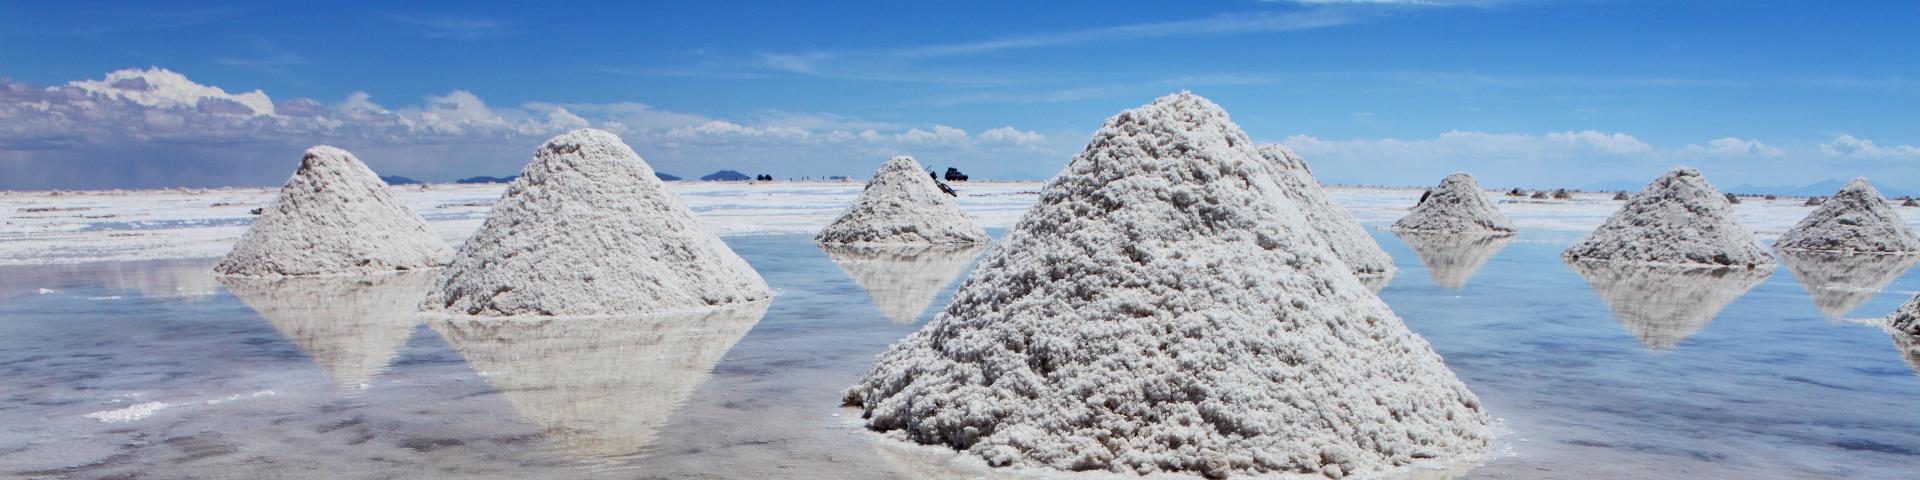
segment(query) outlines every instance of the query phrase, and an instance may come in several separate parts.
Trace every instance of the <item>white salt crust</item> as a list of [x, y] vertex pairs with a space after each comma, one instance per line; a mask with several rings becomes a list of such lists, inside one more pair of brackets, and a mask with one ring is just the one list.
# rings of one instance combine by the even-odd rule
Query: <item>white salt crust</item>
[[405, 344], [419, 323], [417, 305], [436, 278], [436, 272], [407, 272], [387, 275], [263, 278], [221, 277], [222, 284], [310, 357], [337, 387], [348, 392], [358, 392], [385, 370], [392, 359]]
[[1581, 261], [1567, 263], [1587, 281], [1595, 292], [1611, 308], [1614, 318], [1649, 350], [1670, 350], [1687, 337], [1704, 328], [1728, 305], [1770, 275], [1772, 269], [1751, 269], [1740, 267], [1705, 267]]
[[1244, 133], [1213, 103], [1184, 91], [1112, 117], [1078, 156], [1042, 190], [1036, 206], [985, 256], [945, 310], [920, 330], [885, 351], [844, 401], [862, 409], [868, 427], [908, 441], [953, 447], [995, 466], [1140, 473], [1173, 472], [1219, 477], [1241, 474], [1365, 475], [1424, 459], [1453, 460], [1478, 456], [1490, 446], [1488, 418], [1479, 401], [1419, 336], [1357, 280], [1285, 195]]
[[1394, 223], [1391, 228], [1396, 231], [1411, 231], [1445, 233], [1473, 233], [1480, 234], [1517, 232], [1517, 228], [1484, 194], [1473, 177], [1466, 172], [1457, 172], [1444, 178], [1438, 186], [1430, 191], [1424, 200], [1413, 208], [1411, 212]]
[[1840, 318], [1868, 300], [1907, 271], [1911, 266], [1920, 261], [1920, 256], [1904, 255], [1856, 254], [1812, 251], [1783, 250], [1778, 253], [1782, 262], [1803, 287], [1822, 312], [1832, 318]]
[[896, 324], [910, 324], [917, 320], [945, 287], [951, 283], [987, 245], [981, 244], [914, 245], [848, 245], [820, 244], [821, 248], [829, 258], [862, 287], [881, 313]]
[[1681, 166], [1659, 177], [1629, 200], [1599, 227], [1563, 252], [1563, 258], [1574, 260], [1680, 265], [1735, 266], [1753, 268], [1774, 265], [1774, 259], [1749, 231], [1736, 221], [1732, 207], [1722, 195], [1704, 179], [1698, 170]]
[[1258, 150], [1262, 157], [1273, 168], [1272, 177], [1281, 185], [1281, 190], [1301, 212], [1321, 239], [1325, 241], [1338, 257], [1352, 267], [1356, 274], [1364, 276], [1391, 275], [1394, 269], [1392, 259], [1372, 238], [1365, 227], [1356, 220], [1347, 209], [1332, 201], [1303, 159], [1286, 147], [1278, 145], [1264, 145]]
[[483, 316], [585, 316], [648, 314], [762, 300], [772, 296], [762, 277], [692, 215], [691, 211], [655, 177], [651, 168], [615, 135], [604, 131], [582, 128], [547, 140], [497, 203], [482, 227], [464, 244], [421, 308], [429, 312]]
[[942, 192], [924, 168], [910, 156], [897, 156], [891, 158], [876, 171], [861, 194], [843, 214], [816, 235], [815, 241], [824, 244], [953, 244], [986, 243], [991, 238], [963, 212], [952, 196]]
[[1887, 319], [1888, 325], [1895, 330], [1910, 335], [1920, 336], [1920, 295], [1917, 295], [1896, 309]]
[[1865, 178], [1855, 178], [1840, 189], [1830, 198], [1780, 237], [1774, 247], [1783, 250], [1795, 250], [1886, 254], [1920, 254], [1920, 240], [1878, 191], [1871, 186]]
[[341, 274], [356, 275], [431, 268], [446, 265], [453, 251], [428, 229], [422, 217], [396, 200], [376, 174], [349, 152], [330, 146], [315, 146], [307, 149], [300, 165], [271, 205], [264, 209], [230, 251], [213, 269], [221, 275], [266, 277]]

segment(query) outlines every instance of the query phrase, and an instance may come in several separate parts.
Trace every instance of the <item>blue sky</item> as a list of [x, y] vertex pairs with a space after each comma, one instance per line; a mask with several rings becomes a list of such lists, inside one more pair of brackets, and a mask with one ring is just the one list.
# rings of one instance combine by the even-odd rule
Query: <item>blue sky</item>
[[385, 3], [124, 5], [87, 2], [9, 2], [0, 7], [0, 188], [70, 188], [279, 184], [309, 143], [349, 147], [380, 172], [433, 180], [514, 173], [542, 139], [570, 127], [591, 126], [617, 131], [660, 171], [694, 176], [725, 168], [778, 176], [866, 175], [889, 154], [914, 154], [933, 167], [955, 166], [981, 177], [1046, 178], [1062, 167], [1106, 117], [1175, 90], [1190, 89], [1225, 106], [1254, 139], [1292, 145], [1329, 182], [1425, 185], [1455, 170], [1473, 171], [1488, 185], [1576, 186], [1643, 182], [1675, 164], [1694, 165], [1720, 185], [1800, 185], [1867, 174], [1886, 189], [1920, 192], [1919, 45], [1920, 2], [1406, 1], [1024, 2], [692, 2], [579, 4], [561, 7], [516, 3], [422, 6]]

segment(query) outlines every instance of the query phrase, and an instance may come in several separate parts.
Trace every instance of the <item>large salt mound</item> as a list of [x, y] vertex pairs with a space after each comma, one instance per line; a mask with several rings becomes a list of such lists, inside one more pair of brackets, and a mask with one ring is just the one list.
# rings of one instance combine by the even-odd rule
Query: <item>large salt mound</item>
[[1363, 276], [1390, 275], [1394, 269], [1391, 257], [1372, 239], [1367, 230], [1343, 207], [1332, 201], [1303, 159], [1284, 146], [1266, 145], [1258, 149], [1261, 156], [1274, 168], [1273, 177], [1280, 184], [1282, 191], [1301, 212], [1322, 240], [1326, 242], [1338, 257], [1352, 267], [1355, 273]]
[[1395, 231], [1396, 235], [1409, 245], [1426, 266], [1433, 281], [1442, 288], [1463, 289], [1467, 280], [1510, 242], [1514, 236], [1502, 234], [1457, 234], [1411, 231]]
[[1771, 270], [1722, 267], [1697, 267], [1577, 261], [1567, 263], [1589, 282], [1590, 286], [1612, 310], [1614, 318], [1649, 350], [1668, 350], [1707, 325], [1729, 304], [1769, 276]]
[[982, 244], [921, 245], [847, 245], [821, 244], [821, 248], [831, 260], [860, 285], [883, 315], [898, 324], [909, 324], [917, 320], [945, 287], [950, 284], [986, 246]]
[[652, 169], [613, 133], [584, 128], [548, 140], [503, 195], [477, 233], [461, 247], [458, 256], [422, 306], [427, 311], [484, 316], [580, 316], [640, 314], [682, 310], [765, 299], [771, 295], [765, 282], [751, 267], [702, 224], [654, 175]]
[[453, 251], [438, 237], [429, 231], [422, 217], [396, 200], [380, 177], [349, 152], [329, 146], [317, 146], [307, 149], [300, 166], [283, 187], [275, 201], [258, 216], [228, 254], [213, 268], [219, 274], [241, 276], [283, 276], [340, 274], [367, 274], [445, 266]]
[[432, 318], [428, 323], [528, 421], [541, 427], [552, 442], [570, 456], [586, 459], [610, 459], [637, 453], [656, 441], [659, 430], [699, 387], [730, 348], [768, 311], [768, 301], [721, 308], [637, 316], [553, 319], [449, 317]]
[[1447, 233], [1512, 233], [1518, 231], [1513, 223], [1486, 197], [1472, 176], [1464, 172], [1457, 172], [1448, 176], [1435, 188], [1408, 214], [1392, 225], [1393, 230]]
[[418, 302], [436, 278], [427, 271], [387, 275], [259, 278], [221, 277], [221, 283], [309, 356], [338, 388], [350, 392], [358, 392], [382, 372], [411, 336], [419, 321], [416, 317]]
[[942, 192], [924, 168], [910, 156], [895, 156], [879, 168], [850, 208], [831, 224], [816, 235], [816, 242], [828, 244], [956, 244], [988, 242], [991, 238], [962, 211], [952, 196]]
[[1920, 261], [1920, 256], [1904, 255], [1852, 254], [1827, 252], [1783, 250], [1779, 256], [1793, 276], [1797, 278], [1821, 311], [1830, 317], [1839, 318], [1868, 300], [1907, 271], [1911, 266]]
[[1570, 260], [1612, 261], [1634, 263], [1755, 267], [1774, 264], [1774, 259], [1749, 231], [1736, 222], [1732, 205], [1693, 168], [1679, 167], [1659, 177], [1630, 199], [1604, 223], [1565, 251], [1562, 256]]
[[1783, 250], [1831, 251], [1836, 252], [1904, 254], [1920, 253], [1920, 240], [1883, 197], [1863, 178], [1856, 178], [1845, 185], [1817, 209], [1783, 234], [1774, 246]]
[[1482, 405], [1423, 340], [1351, 274], [1284, 195], [1248, 139], [1217, 105], [1184, 91], [1112, 117], [1078, 156], [1042, 190], [1035, 206], [982, 260], [945, 310], [919, 331], [890, 347], [844, 400], [862, 408], [869, 427], [909, 441], [948, 446], [982, 458], [991, 465], [1141, 473], [1178, 472], [1218, 476], [1259, 473], [1372, 474], [1422, 459], [1458, 460], [1485, 451], [1491, 437]]

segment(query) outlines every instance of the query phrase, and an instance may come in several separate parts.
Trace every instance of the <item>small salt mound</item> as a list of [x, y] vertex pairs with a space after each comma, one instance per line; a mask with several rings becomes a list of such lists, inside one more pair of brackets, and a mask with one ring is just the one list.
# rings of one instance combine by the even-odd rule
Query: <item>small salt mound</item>
[[952, 196], [944, 193], [920, 164], [910, 156], [895, 156], [881, 166], [849, 209], [816, 236], [815, 241], [824, 244], [948, 244], [987, 243], [991, 238], [961, 210]]
[[826, 255], [865, 290], [875, 305], [888, 318], [897, 324], [911, 324], [932, 304], [936, 296], [959, 275], [986, 246], [981, 244], [915, 245], [846, 245], [820, 244]]
[[213, 268], [218, 274], [240, 276], [282, 276], [378, 273], [445, 266], [453, 251], [437, 236], [429, 231], [423, 218], [394, 198], [383, 181], [361, 161], [344, 150], [328, 146], [314, 146], [306, 151], [300, 166], [283, 187], [276, 200], [259, 215], [227, 255]]
[[1271, 175], [1280, 185], [1282, 191], [1304, 215], [1321, 240], [1325, 241], [1341, 259], [1351, 267], [1358, 276], [1390, 275], [1394, 269], [1392, 259], [1373, 239], [1366, 229], [1343, 207], [1333, 202], [1304, 160], [1286, 147], [1278, 145], [1265, 145], [1258, 150], [1261, 156], [1274, 170]]
[[1479, 235], [1405, 231], [1398, 231], [1394, 233], [1412, 248], [1426, 266], [1433, 281], [1442, 288], [1463, 289], [1467, 280], [1481, 268], [1513, 239], [1513, 235]]
[[406, 343], [419, 321], [416, 316], [419, 301], [437, 277], [429, 272], [411, 272], [389, 275], [260, 278], [221, 277], [222, 284], [316, 362], [336, 387], [349, 392], [358, 392], [377, 377]]
[[771, 295], [760, 275], [693, 216], [691, 211], [655, 177], [651, 168], [615, 135], [600, 130], [580, 129], [547, 140], [497, 203], [482, 227], [465, 244], [421, 308], [431, 312], [486, 316], [580, 316], [647, 314], [761, 300]]
[[1863, 178], [1856, 178], [1845, 185], [1817, 209], [1782, 235], [1775, 245], [1777, 249], [1840, 252], [1908, 254], [1920, 253], [1920, 240], [1883, 197]]
[[1732, 205], [1693, 168], [1681, 167], [1662, 175], [1628, 201], [1603, 224], [1562, 253], [1567, 260], [1612, 261], [1634, 263], [1754, 267], [1773, 265], [1774, 259], [1746, 228], [1736, 222]]
[[1894, 330], [1911, 335], [1920, 335], [1920, 295], [1916, 295], [1897, 309], [1887, 320], [1888, 325]]
[[1391, 227], [1396, 231], [1416, 231], [1446, 233], [1512, 233], [1518, 231], [1513, 223], [1487, 199], [1472, 176], [1464, 172], [1458, 172], [1448, 176], [1434, 189], [1430, 190], [1427, 198]]
[[1850, 254], [1827, 252], [1782, 250], [1780, 256], [1788, 270], [1797, 278], [1821, 311], [1832, 318], [1840, 318], [1872, 297], [1907, 271], [1911, 266], [1920, 261], [1920, 256], [1903, 255]]
[[1485, 452], [1491, 436], [1486, 411], [1429, 346], [1356, 279], [1284, 194], [1248, 138], [1219, 106], [1184, 91], [1112, 117], [1065, 169], [1044, 187], [1031, 211], [985, 256], [942, 314], [886, 351], [844, 400], [862, 408], [869, 427], [912, 442], [950, 446], [994, 465], [1133, 473], [1176, 472], [1219, 477], [1242, 474], [1370, 475], [1423, 459], [1459, 460]]
[[769, 302], [756, 302], [713, 309], [635, 316], [554, 319], [530, 318], [438, 317], [427, 323], [528, 421], [540, 427], [563, 453], [581, 459], [606, 460], [638, 453], [656, 441], [658, 431], [698, 388], [733, 345], [765, 315]]
[[1668, 350], [1709, 324], [1725, 307], [1768, 276], [1771, 270], [1721, 267], [1697, 267], [1577, 261], [1567, 263], [1590, 283], [1591, 287], [1612, 310], [1615, 319], [1649, 350]]

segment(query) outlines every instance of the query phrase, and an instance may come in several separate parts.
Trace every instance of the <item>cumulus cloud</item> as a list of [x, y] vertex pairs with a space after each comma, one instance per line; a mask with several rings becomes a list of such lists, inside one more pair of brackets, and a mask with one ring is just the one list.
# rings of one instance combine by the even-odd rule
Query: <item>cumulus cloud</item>
[[161, 68], [119, 70], [97, 80], [83, 80], [44, 88], [0, 78], [0, 158], [9, 165], [31, 163], [39, 173], [0, 178], [0, 188], [143, 186], [186, 184], [270, 183], [284, 177], [287, 166], [270, 160], [292, 156], [308, 144], [331, 143], [355, 150], [376, 167], [431, 179], [511, 172], [543, 138], [571, 129], [593, 126], [618, 133], [659, 168], [689, 172], [710, 167], [742, 169], [799, 177], [818, 167], [841, 173], [865, 171], [891, 154], [913, 154], [972, 167], [968, 162], [1014, 162], [1025, 156], [1066, 159], [1073, 147], [1049, 142], [1046, 136], [1005, 126], [973, 136], [962, 128], [941, 124], [906, 125], [871, 121], [834, 114], [765, 110], [732, 120], [664, 110], [643, 103], [490, 105], [477, 93], [458, 89], [396, 106], [379, 102], [366, 92], [354, 92], [334, 103], [305, 98], [272, 99], [260, 89], [236, 94]]
[[1820, 145], [1820, 151], [1829, 156], [1868, 159], [1901, 159], [1920, 158], [1920, 147], [1909, 145], [1880, 146], [1871, 140], [1857, 137], [1849, 134], [1842, 134], [1829, 141]]
[[1683, 147], [1678, 151], [1682, 156], [1695, 157], [1741, 158], [1754, 157], [1783, 157], [1786, 153], [1783, 149], [1766, 144], [1758, 140], [1744, 139], [1733, 137], [1725, 137], [1708, 141], [1705, 145], [1697, 144], [1691, 144]]

